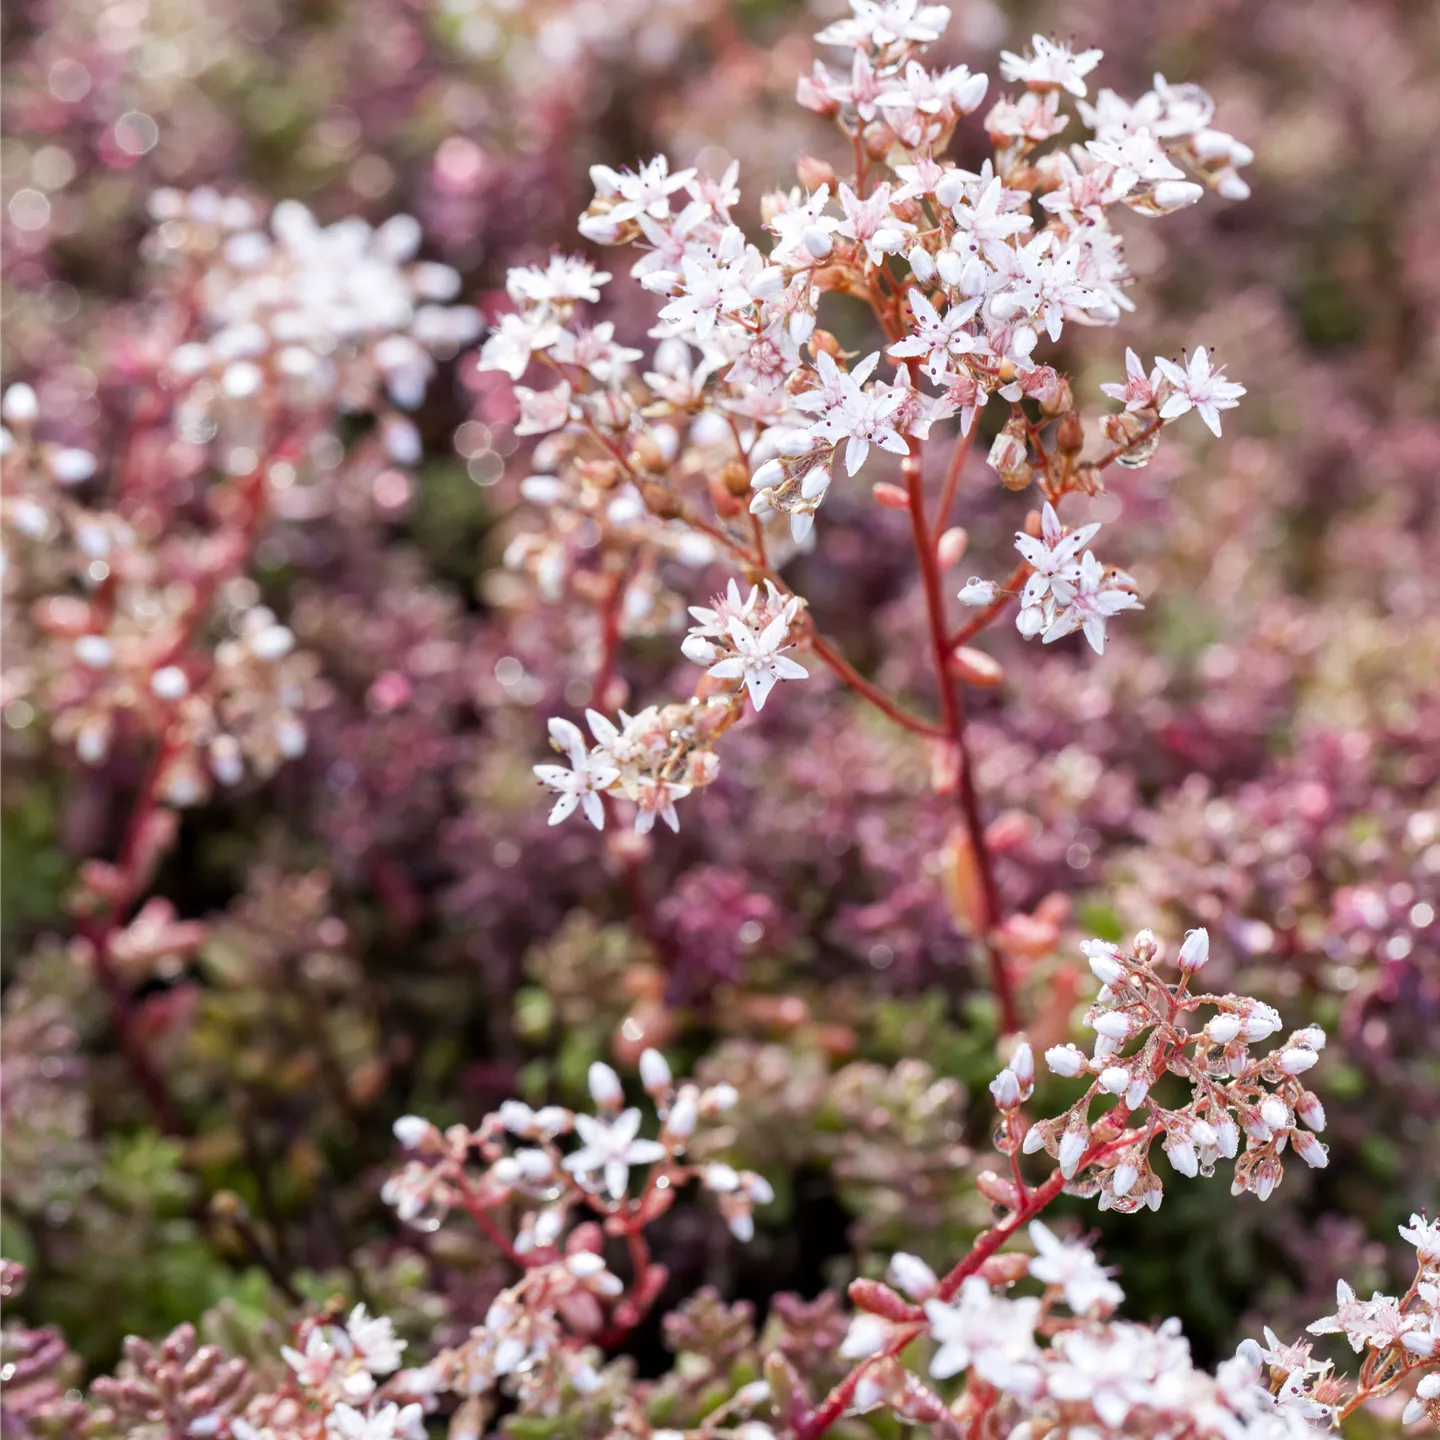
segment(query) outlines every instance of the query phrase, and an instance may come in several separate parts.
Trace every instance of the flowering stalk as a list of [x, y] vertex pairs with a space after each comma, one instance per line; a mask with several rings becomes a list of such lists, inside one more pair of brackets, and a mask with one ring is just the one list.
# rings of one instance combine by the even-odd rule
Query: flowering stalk
[[[551, 721], [551, 738], [571, 764], [536, 766], [537, 777], [558, 794], [552, 824], [579, 808], [600, 829], [609, 799], [629, 802], [638, 831], [679, 823], [676, 805], [718, 774], [720, 736], [784, 682], [806, 678], [793, 650], [815, 655], [863, 698], [913, 733], [939, 737], [934, 788], [957, 799], [957, 838], [975, 871], [974, 904], [957, 918], [986, 950], [1003, 1028], [1013, 1034], [1021, 1021], [997, 933], [1006, 924], [965, 735], [964, 684], [994, 686], [1004, 677], [996, 661], [966, 644], [1018, 598], [1020, 634], [1052, 643], [1078, 631], [1101, 653], [1111, 618], [1140, 605], [1134, 581], [1086, 548], [1099, 524], [1067, 530], [1056, 508], [1067, 495], [1097, 493], [1110, 463], [1145, 464], [1164, 425], [1194, 409], [1214, 431], [1242, 392], [1200, 351], [1146, 373], [1130, 352], [1124, 385], [1102, 387], [1126, 406], [1104, 423], [1111, 450], [1086, 460], [1084, 428], [1068, 378], [1035, 357], [1071, 323], [1112, 324], [1130, 305], [1111, 208], [1162, 216], [1200, 199], [1206, 185], [1239, 198], [1245, 147], [1209, 127], [1214, 105], [1201, 89], [1163, 82], [1133, 106], [1106, 90], [1089, 104], [1085, 79], [1101, 56], [1037, 40], [1033, 55], [1002, 57], [1002, 72], [1023, 90], [997, 99], [985, 121], [995, 154], [973, 173], [947, 158], [960, 119], [980, 107], [990, 80], [961, 66], [930, 72], [920, 58], [949, 18], [944, 7], [860, 5], [817, 37], [849, 55], [848, 69], [817, 67], [797, 88], [801, 105], [833, 119], [854, 150], [848, 182], [822, 161], [801, 160], [801, 187], [762, 201], [769, 252], [749, 242], [733, 218], [738, 165], [716, 179], [657, 157], [633, 173], [595, 166], [596, 196], [578, 227], [591, 242], [640, 248], [630, 274], [658, 299], [651, 354], [616, 342], [614, 322], [582, 319], [611, 275], [569, 256], [511, 271], [506, 289], [514, 306], [483, 345], [480, 367], [521, 383], [543, 369], [559, 382], [542, 391], [516, 382], [521, 434], [536, 437], [535, 472], [520, 487], [542, 524], [513, 540], [506, 559], [554, 600], [568, 588], [600, 595], [595, 702], [606, 705], [620, 639], [673, 627], [683, 601], [663, 576], [725, 562], [740, 572], [707, 607], [694, 606], [683, 655], [707, 671], [688, 703], [588, 717], [593, 744], [570, 721]], [[823, 642], [805, 602], [780, 576], [790, 558], [821, 540], [816, 518], [832, 485], [855, 476], [876, 451], [900, 457], [902, 484], [874, 483], [875, 502], [907, 511], [938, 699], [938, 721], [919, 720]], [[1038, 488], [1042, 503], [1015, 538], [1023, 560], [1004, 586], [973, 578], [958, 597], [982, 612], [957, 631], [947, 617], [943, 573], [965, 551], [964, 531], [946, 529], [979, 416], [994, 396], [1010, 408], [986, 460], [1006, 489]], [[854, 295], [867, 305], [883, 348], [856, 359], [817, 323], [826, 293]], [[933, 519], [928, 517], [923, 456], [934, 426], [960, 419]], [[1071, 123], [1059, 106], [1068, 95], [1096, 138], [1044, 154], [1039, 148]]]
[[[1162, 1135], [1171, 1167], [1186, 1177], [1210, 1172], [1219, 1156], [1235, 1156], [1242, 1127], [1249, 1140], [1237, 1163], [1235, 1186], [1266, 1199], [1280, 1179], [1279, 1156], [1289, 1142], [1309, 1165], [1325, 1164], [1325, 1147], [1294, 1123], [1301, 1115], [1313, 1129], [1324, 1125], [1323, 1107], [1294, 1078], [1312, 1067], [1325, 1036], [1312, 1026], [1260, 1060], [1249, 1057], [1247, 1046], [1273, 1033], [1279, 1022], [1269, 1007], [1243, 996], [1190, 994], [1191, 979], [1209, 959], [1208, 934], [1195, 930], [1179, 949], [1179, 982], [1167, 982], [1156, 972], [1161, 947], [1147, 931], [1125, 952], [1096, 940], [1083, 947], [1102, 988], [1086, 1019], [1097, 1034], [1092, 1058], [1073, 1045], [1053, 1047], [1045, 1056], [1052, 1070], [1064, 1076], [1096, 1075], [1086, 1095], [1060, 1117], [1028, 1124], [1022, 1110], [1034, 1087], [1034, 1059], [1023, 1039], [989, 1088], [1003, 1119], [996, 1142], [1011, 1164], [1009, 1180], [987, 1170], [975, 1182], [983, 1195], [1009, 1213], [984, 1232], [941, 1280], [912, 1257], [898, 1257], [892, 1275], [912, 1301], [870, 1280], [855, 1281], [850, 1293], [859, 1309], [843, 1351], [860, 1361], [796, 1429], [797, 1440], [815, 1440], [844, 1415], [869, 1409], [895, 1392], [875, 1375], [891, 1373], [899, 1355], [928, 1330], [942, 1344], [930, 1367], [936, 1378], [973, 1367], [970, 1389], [950, 1409], [973, 1426], [1004, 1396], [1031, 1406], [1046, 1388], [1043, 1366], [1055, 1356], [1036, 1350], [1032, 1336], [1044, 1312], [1029, 1301], [994, 1301], [991, 1287], [1029, 1273], [1064, 1286], [1066, 1300], [1078, 1315], [1100, 1302], [1110, 1310], [1121, 1295], [1082, 1247], [1061, 1247], [1035, 1219], [1061, 1193], [1101, 1196], [1101, 1205], [1127, 1211], [1159, 1204], [1163, 1187], [1147, 1162], [1150, 1145]], [[1148, 1095], [1166, 1072], [1186, 1076], [1194, 1087], [1191, 1104], [1181, 1110], [1163, 1110]], [[1019, 1157], [1045, 1148], [1058, 1159], [1057, 1167], [1038, 1185], [1025, 1180]], [[1044, 1264], [999, 1252], [1027, 1224]], [[1202, 1007], [1215, 1007], [1217, 1014], [1194, 1036], [1182, 1027], [1179, 1018]], [[1260, 1403], [1248, 1383], [1225, 1401], [1239, 1409]], [[1115, 1426], [1129, 1414], [1128, 1404], [1111, 1413], [1097, 1401], [1102, 1422]], [[1092, 1122], [1091, 1105], [1109, 1095], [1115, 1103]], [[1146, 1121], [1135, 1127], [1130, 1118], [1143, 1109]], [[999, 1339], [1010, 1318], [1018, 1329]], [[1144, 1035], [1139, 1050], [1122, 1053]]]

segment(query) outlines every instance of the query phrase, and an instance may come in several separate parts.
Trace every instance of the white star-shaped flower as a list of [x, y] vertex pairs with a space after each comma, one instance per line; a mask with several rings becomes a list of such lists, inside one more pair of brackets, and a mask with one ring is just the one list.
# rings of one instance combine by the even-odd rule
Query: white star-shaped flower
[[571, 768], [549, 764], [533, 766], [533, 773], [546, 785], [560, 793], [550, 813], [549, 824], [554, 825], [564, 821], [579, 805], [597, 831], [604, 828], [604, 808], [599, 795], [617, 780], [620, 772], [603, 750], [590, 751], [579, 728], [569, 721], [553, 717], [547, 725], [554, 745], [569, 757]]
[[1171, 360], [1156, 357], [1156, 365], [1162, 376], [1175, 387], [1175, 392], [1165, 402], [1160, 411], [1162, 419], [1171, 420], [1195, 409], [1209, 429], [1218, 437], [1221, 433], [1219, 411], [1237, 407], [1239, 398], [1247, 392], [1243, 386], [1225, 379], [1223, 369], [1212, 369], [1209, 351], [1203, 347], [1189, 353], [1184, 367]]
[[654, 1163], [665, 1158], [667, 1152], [658, 1142], [637, 1138], [641, 1119], [641, 1111], [631, 1106], [611, 1121], [583, 1114], [575, 1115], [575, 1127], [584, 1145], [564, 1160], [564, 1168], [579, 1177], [602, 1173], [606, 1191], [612, 1199], [621, 1199], [627, 1191], [630, 1166]]

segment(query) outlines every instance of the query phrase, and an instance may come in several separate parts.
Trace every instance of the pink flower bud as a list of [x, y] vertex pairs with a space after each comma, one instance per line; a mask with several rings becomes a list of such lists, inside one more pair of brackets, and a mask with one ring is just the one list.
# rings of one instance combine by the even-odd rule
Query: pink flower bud
[[1015, 1073], [1007, 1067], [1003, 1070], [990, 1082], [989, 1089], [997, 1107], [1003, 1110], [1013, 1108], [1019, 1105], [1021, 1100], [1021, 1088], [1019, 1080]]
[[1062, 1174], [1067, 1180], [1073, 1177], [1089, 1143], [1088, 1128], [1083, 1125], [1071, 1125], [1063, 1134], [1058, 1147], [1058, 1163]]
[[968, 533], [963, 527], [953, 526], [943, 532], [936, 544], [937, 559], [942, 570], [948, 570], [960, 561], [966, 552], [968, 545]]
[[1326, 1114], [1320, 1098], [1312, 1092], [1304, 1092], [1297, 1108], [1298, 1117], [1312, 1130], [1318, 1133], [1323, 1132], [1326, 1126]]
[[1188, 931], [1177, 956], [1177, 963], [1183, 971], [1196, 972], [1205, 965], [1209, 957], [1209, 942], [1208, 931], [1203, 927]]

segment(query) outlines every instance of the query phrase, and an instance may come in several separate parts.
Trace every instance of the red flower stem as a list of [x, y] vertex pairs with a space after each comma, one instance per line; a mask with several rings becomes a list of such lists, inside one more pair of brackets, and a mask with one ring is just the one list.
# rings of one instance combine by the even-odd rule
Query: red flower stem
[[611, 577], [601, 612], [602, 636], [602, 658], [592, 689], [594, 704], [601, 710], [608, 709], [606, 695], [615, 676], [621, 639], [620, 623], [627, 578], [622, 573]]
[[989, 934], [1001, 917], [1001, 905], [983, 825], [970, 757], [966, 746], [964, 704], [957, 680], [950, 674], [948, 662], [952, 647], [947, 632], [941, 577], [933, 543], [926, 520], [921, 443], [916, 439], [903, 465], [914, 544], [921, 575], [944, 732], [957, 753], [959, 805], [979, 873], [986, 911], [980, 928], [989, 963], [991, 981], [1005, 1033], [1012, 1034], [1020, 1029], [1018, 1009], [1003, 956]]
[[841, 680], [898, 725], [912, 732], [934, 739], [946, 739], [949, 732], [906, 711], [887, 693], [869, 681], [852, 666], [839, 651], [822, 638], [812, 626], [808, 642], [811, 651], [834, 671]]
[[485, 1235], [515, 1266], [523, 1271], [527, 1268], [524, 1259], [515, 1249], [511, 1242], [496, 1225], [485, 1209], [466, 1189], [463, 1202], [467, 1211]]
[[959, 480], [976, 432], [973, 419], [969, 434], [959, 438], [953, 448], [944, 479], [935, 518], [934, 529], [937, 544], [940, 535], [944, 532], [958, 487]]

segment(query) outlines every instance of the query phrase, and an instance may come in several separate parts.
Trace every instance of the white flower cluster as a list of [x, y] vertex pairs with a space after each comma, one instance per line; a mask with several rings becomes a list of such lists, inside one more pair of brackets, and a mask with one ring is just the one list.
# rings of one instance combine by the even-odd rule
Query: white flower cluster
[[[189, 387], [190, 398], [207, 410], [214, 401], [253, 402], [266, 395], [298, 411], [329, 404], [351, 412], [375, 411], [384, 391], [392, 404], [408, 410], [421, 402], [437, 356], [450, 356], [479, 336], [479, 316], [473, 307], [450, 304], [461, 287], [458, 274], [447, 265], [414, 261], [422, 236], [417, 220], [398, 214], [377, 228], [354, 216], [325, 227], [298, 201], [282, 201], [270, 214], [268, 230], [250, 203], [203, 188], [189, 194], [165, 189], [152, 195], [151, 212], [156, 224], [148, 245], [164, 262], [193, 271], [193, 300], [201, 337], [180, 343], [168, 359], [171, 374]], [[395, 445], [409, 453], [408, 432], [394, 428]]]
[[188, 614], [155, 593], [144, 559], [132, 566], [133, 553], [119, 546], [106, 552], [114, 579], [109, 606], [70, 595], [51, 596], [35, 607], [32, 621], [48, 641], [36, 690], [49, 715], [55, 740], [74, 746], [77, 757], [88, 766], [102, 764], [125, 717], [139, 718], [145, 728], [165, 735], [155, 793], [166, 804], [182, 808], [201, 802], [215, 783], [236, 786], [248, 772], [266, 779], [284, 762], [304, 754], [308, 736], [303, 716], [315, 670], [313, 657], [294, 651], [294, 635], [264, 606], [238, 610], [231, 615], [232, 633], [204, 657], [185, 653]]
[[[506, 289], [517, 310], [503, 316], [481, 349], [480, 369], [500, 371], [519, 381], [537, 356], [562, 377], [547, 391], [516, 385], [520, 411], [517, 435], [542, 437], [533, 458], [537, 471], [521, 483], [521, 495], [546, 515], [546, 529], [519, 533], [506, 550], [506, 565], [532, 575], [543, 597], [553, 600], [595, 560], [597, 534], [603, 535], [614, 561], [611, 583], [624, 585], [618, 619], [622, 634], [647, 633], [679, 618], [654, 573], [661, 556], [691, 567], [712, 563], [717, 553], [713, 541], [657, 511], [645, 489], [649, 473], [677, 458], [686, 439], [705, 442], [703, 425], [698, 435], [658, 423], [640, 429], [632, 367], [642, 352], [615, 342], [613, 321], [586, 326], [576, 319], [577, 304], [596, 301], [609, 275], [578, 259], [555, 255], [546, 266], [512, 269]], [[680, 418], [693, 402], [688, 346], [661, 343], [644, 378], [645, 391]], [[567, 464], [579, 436], [600, 437], [600, 454], [577, 464]]]
[[[1280, 1031], [1281, 1018], [1270, 1006], [1248, 997], [1190, 992], [1191, 981], [1208, 959], [1208, 933], [1200, 929], [1190, 932], [1178, 953], [1179, 983], [1164, 981], [1156, 971], [1163, 950], [1153, 934], [1141, 931], [1128, 951], [1096, 939], [1081, 947], [1103, 988], [1084, 1019], [1096, 1036], [1090, 1055], [1070, 1044], [1051, 1047], [1044, 1058], [1056, 1075], [1089, 1078], [1087, 1092], [1060, 1116], [1030, 1125], [1023, 1133], [1024, 1154], [1044, 1150], [1056, 1159], [1070, 1194], [1098, 1195], [1101, 1208], [1132, 1212], [1145, 1205], [1159, 1208], [1164, 1182], [1152, 1166], [1152, 1150], [1158, 1140], [1171, 1169], [1182, 1176], [1211, 1175], [1220, 1158], [1236, 1160], [1232, 1190], [1268, 1198], [1282, 1178], [1282, 1155], [1288, 1147], [1313, 1168], [1327, 1164], [1327, 1150], [1315, 1135], [1326, 1125], [1323, 1104], [1298, 1079], [1316, 1064], [1326, 1036], [1316, 1025], [1294, 1033], [1284, 1044], [1257, 1058], [1249, 1049]], [[1172, 1110], [1159, 1105], [1150, 1091], [1165, 1073], [1177, 1075], [1191, 1086], [1190, 1102]], [[1028, 1083], [994, 1091], [1002, 1109], [1010, 1110], [1028, 1096]], [[1213, 1011], [1200, 1029], [1189, 1030], [1189, 1019], [1201, 1010]], [[1092, 1121], [1093, 1106], [1114, 1102]]]
[[[935, 424], [957, 416], [962, 437], [995, 395], [1012, 410], [989, 458], [1005, 484], [1019, 490], [1038, 475], [1051, 508], [1070, 489], [1095, 489], [1097, 469], [1118, 456], [1133, 464], [1152, 439], [1138, 407], [1118, 416], [1120, 445], [1107, 459], [1082, 463], [1083, 432], [1067, 380], [1035, 355], [1070, 323], [1110, 324], [1131, 306], [1112, 206], [1161, 215], [1199, 199], [1206, 183], [1235, 195], [1245, 147], [1209, 128], [1214, 106], [1202, 90], [1163, 81], [1132, 106], [1106, 90], [1079, 110], [1095, 136], [1066, 149], [1038, 150], [1077, 117], [1061, 111], [1062, 96], [1083, 97], [1099, 56], [1037, 37], [1031, 53], [1002, 57], [1002, 73], [1025, 88], [996, 100], [985, 121], [996, 154], [969, 171], [946, 155], [959, 121], [984, 103], [990, 81], [962, 66], [932, 71], [922, 56], [950, 20], [945, 6], [852, 0], [851, 12], [817, 37], [849, 53], [841, 71], [818, 64], [798, 85], [799, 103], [831, 117], [854, 143], [856, 173], [844, 181], [823, 161], [801, 160], [799, 187], [761, 199], [768, 248], [752, 242], [736, 222], [738, 164], [717, 178], [657, 156], [632, 171], [593, 166], [594, 197], [578, 227], [592, 242], [637, 247], [629, 274], [658, 299], [652, 322], [653, 358], [617, 341], [613, 322], [587, 323], [579, 308], [597, 301], [609, 274], [567, 256], [510, 272], [512, 306], [482, 347], [481, 366], [517, 381], [521, 434], [540, 437], [522, 495], [539, 509], [544, 526], [516, 537], [507, 557], [553, 599], [568, 587], [594, 607], [606, 681], [618, 638], [681, 623], [678, 605], [658, 577], [667, 557], [701, 564], [724, 557], [782, 595], [773, 574], [797, 546], [813, 544], [815, 517], [838, 473], [855, 476], [875, 449], [915, 460]], [[1034, 570], [1021, 610], [1021, 631], [1053, 641], [1078, 630], [1100, 651], [1110, 616], [1138, 606], [1132, 581], [1083, 549], [1091, 531], [1065, 538], [1052, 509], [1019, 547]], [[758, 709], [779, 679], [799, 678], [802, 667], [785, 653], [801, 606], [786, 594], [763, 619], [739, 613], [686, 639], [686, 653], [718, 680], [742, 682]], [[627, 779], [626, 763], [599, 731], [600, 757], [570, 728], [556, 738], [580, 777], [541, 776], [562, 794], [557, 818], [608, 787], [643, 793], [642, 818], [667, 809], [695, 776], [644, 768]], [[1209, 423], [1241, 393], [1199, 351], [1179, 377], [1158, 366], [1155, 429], [1192, 407]], [[865, 299], [884, 334], [884, 347], [848, 359], [834, 336], [816, 327], [820, 297], [833, 291]], [[1005, 592], [980, 582], [964, 598], [991, 605]], [[649, 730], [650, 709], [623, 726]], [[586, 801], [585, 811], [598, 826], [604, 810]], [[884, 503], [909, 503], [892, 485]]]
[[[456, 1125], [443, 1132], [417, 1116], [402, 1117], [395, 1130], [409, 1157], [403, 1169], [388, 1181], [382, 1195], [405, 1221], [434, 1227], [441, 1215], [456, 1207], [489, 1209], [512, 1199], [539, 1207], [526, 1213], [516, 1249], [538, 1262], [555, 1250], [576, 1207], [652, 1220], [667, 1207], [677, 1186], [692, 1177], [713, 1193], [736, 1236], [748, 1239], [752, 1231], [751, 1208], [774, 1198], [764, 1177], [721, 1164], [687, 1165], [682, 1159], [699, 1123], [732, 1108], [737, 1098], [732, 1086], [675, 1085], [664, 1057], [648, 1049], [640, 1060], [641, 1079], [661, 1121], [657, 1139], [641, 1138], [642, 1111], [624, 1104], [624, 1090], [615, 1071], [601, 1061], [591, 1065], [587, 1082], [597, 1111], [592, 1115], [552, 1105], [536, 1110], [520, 1101], [507, 1101], [475, 1130]], [[632, 1197], [631, 1169], [648, 1166], [642, 1196]], [[568, 1153], [556, 1142], [573, 1133], [582, 1142]], [[477, 1153], [486, 1164], [476, 1173], [472, 1161]]]
[[312, 657], [294, 652], [294, 635], [267, 607], [253, 606], [232, 620], [233, 635], [215, 646], [212, 667], [193, 691], [185, 668], [167, 664], [150, 676], [150, 690], [162, 702], [173, 706], [167, 746], [170, 752], [158, 785], [165, 802], [180, 806], [197, 804], [208, 792], [210, 779], [225, 785], [238, 785], [248, 769], [263, 780], [283, 764], [304, 754], [309, 740], [302, 712], [315, 667]]
[[[6, 585], [16, 596], [32, 585], [43, 593], [21, 612], [31, 633], [10, 649], [4, 680], [6, 701], [33, 696], [50, 718], [52, 734], [86, 765], [102, 764], [127, 719], [147, 732], [168, 734], [157, 778], [158, 794], [167, 805], [186, 806], [201, 801], [214, 782], [234, 786], [249, 771], [263, 777], [307, 748], [303, 713], [313, 672], [312, 658], [295, 653], [294, 636], [267, 608], [232, 602], [227, 616], [231, 635], [200, 654], [194, 643], [207, 622], [205, 610], [236, 553], [229, 537], [165, 537], [160, 543], [146, 542], [120, 513], [85, 503], [70, 491], [96, 473], [90, 452], [45, 444], [35, 436], [38, 408], [29, 386], [11, 386], [0, 405], [8, 424], [0, 466], [5, 492], [0, 504], [6, 547]], [[6, 620], [18, 629], [22, 618], [10, 613]]]
[[[1040, 635], [1046, 644], [1080, 629], [1096, 654], [1104, 652], [1107, 621], [1121, 611], [1144, 608], [1134, 594], [1134, 580], [1123, 572], [1105, 568], [1086, 546], [1100, 532], [1101, 524], [1093, 522], [1066, 534], [1054, 507], [1047, 500], [1042, 509], [1040, 536], [1017, 532], [1014, 544], [1031, 572], [1020, 594], [1017, 628], [1026, 639]], [[979, 606], [993, 605], [1004, 592], [995, 583], [972, 577], [958, 595], [962, 603]]]
[[[1416, 1277], [1403, 1296], [1395, 1297], [1376, 1292], [1364, 1302], [1344, 1280], [1337, 1281], [1336, 1312], [1307, 1326], [1311, 1335], [1343, 1335], [1356, 1354], [1366, 1353], [1365, 1369], [1373, 1389], [1383, 1392], [1405, 1375], [1420, 1374], [1401, 1417], [1406, 1425], [1427, 1421], [1440, 1425], [1440, 1219], [1430, 1220], [1416, 1213], [1408, 1226], [1399, 1226], [1399, 1235], [1416, 1250]], [[1330, 1367], [1310, 1360], [1308, 1345], [1279, 1347], [1268, 1330], [1267, 1343], [1291, 1369], [1324, 1376]], [[1278, 1360], [1266, 1355], [1273, 1366]]]
[[340, 1324], [311, 1318], [301, 1325], [294, 1346], [281, 1346], [281, 1355], [292, 1375], [296, 1395], [286, 1386], [275, 1394], [257, 1397], [242, 1415], [231, 1418], [226, 1433], [240, 1440], [425, 1440], [424, 1404], [410, 1397], [409, 1371], [396, 1376], [406, 1344], [397, 1338], [390, 1318], [370, 1315], [365, 1305], [359, 1303]]
[[724, 594], [713, 598], [711, 607], [689, 607], [694, 622], [681, 648], [686, 657], [698, 664], [708, 666], [708, 674], [717, 679], [742, 680], [758, 712], [772, 689], [780, 679], [807, 679], [808, 672], [784, 652], [802, 602], [795, 596], [785, 598], [769, 580], [763, 593], [755, 586], [743, 601], [733, 578]]
[[577, 725], [560, 717], [550, 719], [548, 727], [553, 746], [570, 760], [570, 768], [551, 764], [533, 766], [536, 777], [559, 795], [549, 817], [552, 825], [565, 820], [579, 805], [596, 830], [604, 827], [603, 793], [621, 796], [634, 804], [636, 833], [648, 834], [659, 816], [674, 832], [679, 824], [674, 804], [698, 786], [710, 784], [718, 773], [718, 760], [710, 746], [722, 728], [733, 719], [734, 706], [726, 701], [692, 700], [689, 704], [648, 708], [632, 716], [621, 710], [619, 727], [593, 708], [585, 715], [595, 742], [591, 747]]
[[[465, 1341], [403, 1378], [430, 1405], [440, 1393], [455, 1393], [471, 1405], [503, 1385], [513, 1393], [558, 1393], [564, 1386], [588, 1394], [597, 1386], [594, 1344], [610, 1330], [632, 1327], [658, 1295], [668, 1272], [649, 1263], [642, 1232], [670, 1207], [680, 1186], [692, 1178], [714, 1196], [734, 1235], [745, 1241], [753, 1236], [752, 1207], [773, 1201], [773, 1191], [760, 1175], [721, 1163], [688, 1164], [683, 1157], [699, 1126], [733, 1107], [738, 1097], [729, 1085], [676, 1084], [661, 1053], [648, 1048], [639, 1060], [640, 1078], [659, 1120], [657, 1138], [642, 1138], [642, 1111], [627, 1105], [619, 1075], [603, 1062], [591, 1064], [588, 1081], [595, 1114], [507, 1101], [474, 1131], [457, 1124], [443, 1133], [419, 1116], [403, 1116], [394, 1129], [409, 1158], [381, 1192], [404, 1221], [433, 1229], [446, 1211], [459, 1206], [470, 1212], [524, 1274], [493, 1301], [485, 1320]], [[627, 1284], [609, 1270], [601, 1253], [601, 1231], [584, 1216], [602, 1217], [609, 1233], [629, 1235], [633, 1274]], [[489, 1213], [518, 1204], [521, 1213], [513, 1240], [504, 1237]], [[572, 1134], [581, 1143], [567, 1150], [558, 1142]], [[647, 1172], [641, 1185], [631, 1175], [638, 1167]]]
[[1187, 355], [1185, 366], [1157, 356], [1154, 369], [1147, 375], [1138, 355], [1127, 347], [1125, 382], [1101, 384], [1100, 388], [1106, 395], [1124, 402], [1127, 414], [1151, 412], [1161, 421], [1174, 419], [1194, 409], [1216, 437], [1222, 433], [1219, 411], [1237, 407], [1239, 398], [1246, 393], [1244, 387], [1225, 379], [1223, 369], [1213, 369], [1209, 350], [1199, 349]]
[[[1082, 1241], [1062, 1241], [1037, 1221], [1028, 1230], [1037, 1255], [1006, 1254], [994, 1257], [984, 1273], [969, 1274], [950, 1292], [915, 1256], [895, 1256], [888, 1278], [907, 1298], [879, 1286], [853, 1293], [869, 1307], [854, 1317], [841, 1354], [866, 1365], [845, 1413], [860, 1414], [884, 1406], [909, 1421], [970, 1418], [970, 1390], [988, 1398], [986, 1409], [1000, 1396], [1010, 1433], [1085, 1435], [1093, 1440], [1184, 1435], [1222, 1440], [1276, 1440], [1324, 1432], [1332, 1409], [1314, 1398], [1311, 1376], [1290, 1376], [1272, 1388], [1264, 1384], [1260, 1351], [1249, 1341], [1213, 1375], [1197, 1369], [1175, 1319], [1152, 1327], [1111, 1318], [1124, 1293]], [[927, 1369], [936, 1382], [965, 1376], [968, 1392], [949, 1406], [901, 1364], [898, 1354], [922, 1333], [934, 1343]], [[1028, 1279], [1039, 1283], [1039, 1293], [1012, 1295], [1011, 1287]], [[1063, 1305], [1071, 1314], [1062, 1319], [1056, 1308]]]
[[0, 455], [0, 539], [4, 543], [6, 587], [12, 590], [18, 581], [16, 562], [27, 552], [50, 551], [67, 542], [84, 556], [79, 578], [92, 590], [109, 575], [105, 562], [112, 544], [132, 542], [134, 533], [118, 516], [94, 513], [70, 492], [92, 479], [98, 470], [96, 456], [87, 449], [47, 442], [38, 434], [42, 419], [38, 396], [30, 384], [18, 383], [7, 387], [0, 399]]

